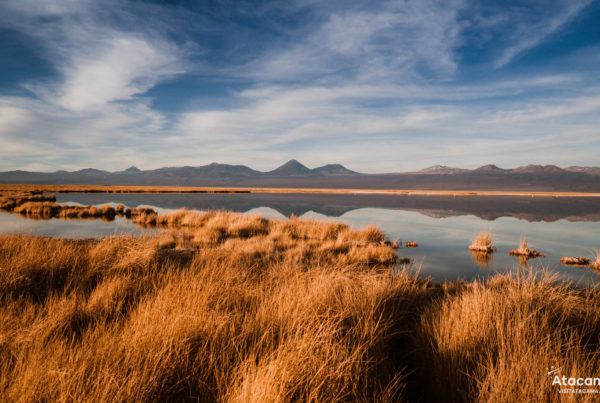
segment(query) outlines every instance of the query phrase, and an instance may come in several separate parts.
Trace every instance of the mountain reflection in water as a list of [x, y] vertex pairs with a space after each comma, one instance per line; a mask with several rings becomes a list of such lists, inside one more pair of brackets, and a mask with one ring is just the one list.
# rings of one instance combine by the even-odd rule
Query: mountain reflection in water
[[[597, 272], [588, 268], [567, 267], [560, 263], [561, 256], [593, 256], [594, 248], [600, 248], [600, 204], [597, 198], [497, 197], [468, 196], [464, 197], [377, 195], [245, 194], [70, 194], [57, 194], [57, 202], [99, 206], [106, 203], [123, 204], [129, 207], [149, 206], [161, 212], [184, 208], [196, 210], [223, 209], [246, 213], [257, 213], [272, 218], [285, 218], [293, 215], [309, 219], [340, 221], [356, 228], [372, 224], [381, 228], [390, 240], [415, 241], [420, 245], [416, 248], [399, 248], [398, 256], [404, 267], [436, 280], [446, 280], [484, 278], [494, 273], [545, 268], [558, 273], [561, 280], [572, 281], [578, 284], [596, 284], [600, 278]], [[111, 223], [98, 220], [60, 220], [36, 221], [23, 218], [15, 214], [0, 213], [0, 232], [81, 238], [126, 233], [138, 235], [149, 231], [120, 218]], [[482, 229], [491, 232], [497, 249], [494, 253], [484, 256], [471, 254], [467, 246]], [[526, 236], [533, 247], [548, 257], [527, 260], [509, 255], [509, 251], [516, 248], [522, 236]]]

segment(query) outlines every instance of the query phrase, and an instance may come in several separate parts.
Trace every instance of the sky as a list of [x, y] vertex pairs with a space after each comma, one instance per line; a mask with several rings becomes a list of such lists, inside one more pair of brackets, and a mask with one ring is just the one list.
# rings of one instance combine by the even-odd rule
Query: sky
[[188, 165], [199, 166], [214, 162], [245, 165], [267, 171], [293, 158], [311, 167], [337, 162], [360, 172], [403, 172], [438, 164], [467, 168], [490, 164], [510, 168], [531, 164], [600, 166], [600, 0], [521, 1], [429, 0], [410, 1], [228, 0], [134, 1], [120, 0], [1, 0], [0, 5], [0, 171], [19, 169], [40, 171], [73, 170], [90, 167], [115, 171], [134, 165], [141, 169]]

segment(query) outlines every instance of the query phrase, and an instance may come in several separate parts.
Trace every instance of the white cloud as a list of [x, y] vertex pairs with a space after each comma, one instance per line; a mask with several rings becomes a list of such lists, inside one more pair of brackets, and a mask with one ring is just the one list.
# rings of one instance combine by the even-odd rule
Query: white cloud
[[457, 66], [454, 47], [458, 45], [460, 25], [457, 21], [458, 12], [463, 6], [463, 1], [443, 2], [436, 0], [391, 2], [372, 11], [359, 10], [339, 11], [331, 14], [326, 20], [307, 35], [295, 38], [291, 47], [273, 49], [249, 65], [243, 73], [265, 81], [278, 80], [296, 80], [302, 76], [335, 81], [348, 74], [358, 81], [413, 79], [418, 76], [420, 70], [426, 69], [428, 74], [433, 73], [444, 76], [454, 73]]
[[29, 111], [23, 108], [13, 106], [11, 102], [4, 101], [0, 103], [0, 135], [14, 134], [25, 127], [32, 119], [32, 117]]
[[550, 36], [561, 28], [568, 22], [580, 13], [583, 8], [589, 4], [592, 0], [583, 0], [574, 2], [568, 1], [563, 4], [553, 5], [543, 3], [543, 7], [549, 7], [550, 12], [557, 10], [557, 13], [547, 18], [537, 18], [537, 20], [532, 20], [529, 18], [524, 18], [517, 13], [509, 18], [508, 24], [512, 29], [506, 34], [511, 37], [513, 42], [503, 50], [499, 57], [494, 62], [494, 67], [499, 68], [505, 66], [518, 56], [540, 44]]
[[501, 125], [506, 125], [521, 122], [547, 120], [567, 116], [587, 114], [591, 112], [600, 111], [600, 97], [584, 97], [586, 96], [573, 99], [563, 99], [558, 102], [554, 101], [553, 103], [546, 102], [533, 105], [527, 105], [519, 104], [518, 110], [503, 111], [495, 113], [492, 117], [485, 119], [482, 123]]
[[184, 71], [177, 49], [169, 45], [152, 43], [148, 40], [127, 36], [119, 36], [94, 49], [86, 50], [85, 54], [75, 54], [63, 67], [65, 79], [58, 92], [60, 96], [57, 100], [58, 104], [75, 111], [92, 110], [113, 101], [122, 100], [131, 100], [134, 95], [142, 94], [167, 77]]
[[[86, 165], [106, 164], [104, 168], [122, 165], [124, 156], [139, 161], [138, 150], [155, 147], [152, 137], [164, 133], [167, 122], [164, 116], [150, 107], [150, 101], [142, 95], [160, 82], [188, 69], [188, 49], [172, 42], [165, 33], [155, 28], [161, 26], [151, 5], [135, 9], [135, 5], [111, 0], [100, 2], [90, 0], [57, 2], [24, 0], [7, 2], [0, 5], [0, 24], [35, 39], [40, 48], [40, 54], [52, 64], [59, 77], [52, 80], [30, 81], [22, 85], [37, 95], [37, 99], [12, 97], [0, 99], [0, 139], [12, 153], [2, 157], [2, 164], [7, 167], [40, 165], [49, 170]], [[157, 16], [168, 19], [168, 15]]]
[[[569, 136], [575, 133], [600, 133], [595, 127], [600, 127], [600, 99], [590, 95], [596, 91], [592, 88], [576, 96], [560, 99], [510, 100], [515, 91], [550, 90], [571, 85], [576, 78], [565, 76], [542, 76], [496, 83], [492, 85], [461, 87], [458, 92], [446, 87], [421, 87], [407, 95], [401, 86], [379, 87], [368, 86], [316, 87], [291, 90], [281, 87], [263, 88], [241, 92], [240, 99], [246, 105], [233, 109], [192, 112], [183, 115], [177, 127], [179, 141], [204, 150], [212, 150], [210, 155], [239, 156], [240, 150], [250, 153], [268, 150], [308, 162], [346, 162], [357, 169], [373, 172], [413, 169], [416, 160], [419, 165], [440, 163], [467, 166], [500, 161], [535, 161], [548, 163], [548, 149], [564, 142], [561, 136]], [[255, 167], [267, 169], [272, 158], [259, 159]], [[375, 102], [383, 97], [385, 106], [365, 107], [364, 102]], [[586, 149], [579, 155], [589, 160], [593, 158], [593, 151]], [[374, 158], [360, 158], [361, 154], [378, 156]], [[397, 157], [410, 155], [410, 159]], [[484, 97], [485, 103], [477, 102]]]
[[[70, 0], [65, 2], [21, 0], [8, 2], [0, 7], [0, 23], [35, 39], [42, 49], [42, 54], [50, 61], [61, 76], [61, 80], [29, 82], [23, 85], [51, 104], [56, 104], [75, 112], [89, 112], [100, 111], [113, 101], [130, 101], [137, 95], [143, 94], [158, 83], [174, 75], [182, 73], [189, 67], [186, 58], [188, 50], [175, 44], [163, 33], [152, 28], [152, 21], [157, 21], [151, 6], [131, 10], [131, 5], [112, 0], [101, 2], [89, 0], [78, 1]], [[140, 16], [135, 13], [146, 13], [146, 24], [140, 23]]]
[[[219, 143], [233, 141], [281, 144], [310, 139], [325, 138], [354, 137], [362, 135], [401, 135], [412, 130], [432, 129], [454, 117], [460, 111], [461, 118], [469, 120], [480, 119], [477, 115], [468, 116], [467, 110], [478, 110], [477, 104], [461, 107], [452, 103], [457, 101], [472, 102], [482, 99], [491, 100], [537, 89], [549, 90], [572, 85], [578, 78], [567, 76], [542, 76], [517, 79], [476, 86], [384, 85], [346, 85], [331, 87], [303, 87], [292, 89], [282, 86], [251, 89], [240, 92], [238, 96], [241, 107], [216, 110], [191, 111], [180, 116], [177, 128], [183, 135], [193, 139]], [[485, 116], [485, 122], [494, 123], [493, 119], [517, 119], [513, 112], [509, 109], [493, 113], [492, 117]], [[369, 103], [380, 104], [370, 108]]]

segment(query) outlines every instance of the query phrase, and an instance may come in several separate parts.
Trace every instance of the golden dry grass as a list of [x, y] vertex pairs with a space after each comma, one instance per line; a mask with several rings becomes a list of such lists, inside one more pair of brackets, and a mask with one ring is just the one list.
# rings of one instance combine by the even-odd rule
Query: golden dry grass
[[[385, 357], [396, 334], [397, 323], [410, 314], [411, 300], [423, 292], [426, 283], [404, 274], [392, 275], [394, 256], [390, 248], [381, 243], [382, 233], [372, 228], [354, 232], [341, 225], [301, 221], [277, 222], [218, 211], [190, 233], [176, 231], [138, 239], [126, 236], [80, 241], [20, 236], [0, 236], [0, 400], [99, 401], [191, 400], [214, 401], [342, 400], [387, 399], [401, 395], [403, 367]], [[217, 226], [223, 226], [225, 237], [202, 237]]]
[[341, 224], [299, 220], [281, 221], [224, 212], [178, 212], [152, 219], [167, 228], [158, 235], [142, 237], [120, 236], [88, 241], [19, 236], [0, 236], [0, 401], [253, 401], [268, 402], [301, 401], [543, 401], [574, 400], [572, 395], [559, 395], [544, 371], [550, 365], [561, 366], [566, 376], [596, 376], [600, 363], [600, 297], [596, 289], [573, 289], [531, 274], [494, 277], [486, 283], [433, 283], [395, 269], [396, 257], [379, 230], [371, 227], [356, 232]]
[[11, 191], [9, 192], [5, 191], [0, 194], [0, 210], [6, 210], [10, 211], [17, 207], [26, 203], [33, 202], [55, 202], [56, 200], [55, 196], [51, 195], [47, 196], [43, 195], [41, 192], [27, 191]]
[[590, 264], [590, 259], [585, 257], [561, 257], [560, 261], [564, 264], [569, 265], [586, 266]]
[[485, 283], [472, 283], [454, 295], [437, 301], [424, 311], [416, 339], [422, 343], [420, 351], [430, 373], [432, 397], [443, 400], [520, 402], [525, 401], [595, 401], [595, 395], [558, 394], [559, 385], [552, 385], [553, 377], [547, 374], [547, 367], [561, 368], [559, 375], [569, 377], [599, 377], [600, 359], [598, 341], [600, 334], [600, 295], [597, 289], [577, 290], [557, 285], [548, 276], [540, 277], [530, 273], [519, 276], [498, 276]]
[[594, 252], [595, 257], [593, 261], [590, 264], [591, 267], [597, 270], [600, 270], [600, 250], [596, 249]]
[[482, 231], [473, 241], [469, 248], [470, 251], [488, 253], [492, 253], [494, 250], [494, 244], [490, 233], [486, 231]]
[[0, 193], [0, 209], [38, 219], [49, 219], [55, 217], [65, 219], [75, 219], [98, 218], [106, 220], [111, 220], [118, 216], [132, 217], [149, 216], [156, 216], [156, 212], [149, 208], [140, 208], [126, 209], [124, 205], [120, 204], [115, 208], [109, 205], [104, 205], [99, 207], [93, 206], [88, 206], [66, 205], [56, 203], [56, 199], [54, 195], [46, 196], [39, 192], [35, 191], [25, 191], [21, 192], [17, 191], [7, 192]]
[[530, 248], [530, 246], [525, 236], [521, 236], [518, 249], [509, 251], [509, 254], [514, 256], [523, 257], [525, 258], [524, 262], [526, 263], [528, 258], [545, 257], [546, 255], [539, 252]]

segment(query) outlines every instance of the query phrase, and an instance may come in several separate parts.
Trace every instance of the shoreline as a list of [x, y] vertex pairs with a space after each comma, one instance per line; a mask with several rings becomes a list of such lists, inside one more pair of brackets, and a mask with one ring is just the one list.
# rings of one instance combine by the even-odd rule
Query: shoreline
[[343, 189], [321, 188], [288, 188], [244, 187], [196, 187], [174, 186], [123, 186], [101, 185], [64, 185], [42, 184], [0, 184], [0, 191], [24, 191], [58, 193], [119, 193], [142, 194], [246, 194], [250, 193], [257, 194], [336, 194], [359, 195], [388, 195], [409, 196], [413, 195], [424, 196], [450, 196], [454, 197], [479, 196], [501, 196], [571, 198], [577, 197], [594, 198], [600, 198], [600, 193], [596, 192], [539, 191], [499, 190], [450, 190], [398, 189]]

